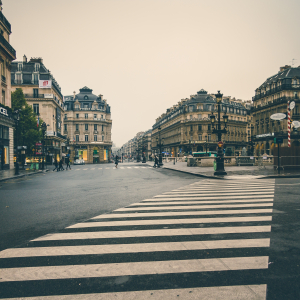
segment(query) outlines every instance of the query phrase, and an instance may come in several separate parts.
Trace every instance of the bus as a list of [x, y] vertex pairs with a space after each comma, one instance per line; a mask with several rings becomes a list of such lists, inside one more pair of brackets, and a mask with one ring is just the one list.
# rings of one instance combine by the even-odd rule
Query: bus
[[206, 152], [194, 152], [192, 153], [193, 157], [197, 158], [206, 157], [217, 157], [217, 151], [210, 151]]

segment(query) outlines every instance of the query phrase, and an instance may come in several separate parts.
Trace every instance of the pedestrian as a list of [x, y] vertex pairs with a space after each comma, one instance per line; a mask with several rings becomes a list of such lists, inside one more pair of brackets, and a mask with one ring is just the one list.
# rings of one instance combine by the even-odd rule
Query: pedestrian
[[115, 160], [115, 166], [117, 169], [118, 163], [118, 155], [116, 155]]
[[70, 161], [69, 157], [66, 157], [65, 161], [66, 165], [66, 171], [68, 168], [68, 166], [71, 171], [70, 165]]
[[157, 167], [155, 166], [159, 167], [158, 163], [158, 159], [156, 155], [155, 154], [154, 162], [154, 166], [152, 167]]
[[61, 159], [59, 163], [59, 170], [58, 168], [59, 171], [64, 170], [63, 165], [63, 160]]
[[58, 163], [56, 159], [55, 159], [54, 163], [55, 167], [53, 171], [57, 170], [58, 172]]

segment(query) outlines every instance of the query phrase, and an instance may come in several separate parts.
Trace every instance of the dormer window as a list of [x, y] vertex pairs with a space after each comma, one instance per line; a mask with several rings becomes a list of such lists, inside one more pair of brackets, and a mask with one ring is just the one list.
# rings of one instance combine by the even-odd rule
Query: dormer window
[[40, 64], [39, 63], [35, 63], [35, 64], [34, 68], [35, 72], [39, 72], [40, 66]]
[[20, 63], [18, 65], [18, 71], [22, 71], [23, 65], [24, 64]]

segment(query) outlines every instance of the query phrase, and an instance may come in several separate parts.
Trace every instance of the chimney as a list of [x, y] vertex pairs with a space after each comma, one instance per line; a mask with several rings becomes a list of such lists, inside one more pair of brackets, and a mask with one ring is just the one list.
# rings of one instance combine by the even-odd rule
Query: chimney
[[23, 62], [26, 63], [27, 63], [27, 58], [25, 54], [24, 54], [23, 58]]
[[290, 65], [286, 65], [282, 67], [280, 67], [280, 72], [281, 72], [287, 69], [291, 68], [291, 66]]
[[73, 99], [75, 100], [76, 94], [75, 90], [73, 93], [74, 97]]
[[98, 96], [102, 102], [103, 99], [103, 95], [101, 94]]

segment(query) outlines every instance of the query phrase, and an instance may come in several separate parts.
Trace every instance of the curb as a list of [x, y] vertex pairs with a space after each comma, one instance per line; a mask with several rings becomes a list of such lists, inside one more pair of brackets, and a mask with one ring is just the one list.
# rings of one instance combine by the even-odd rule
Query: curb
[[[161, 167], [164, 169], [171, 170], [187, 174], [193, 175], [199, 177], [214, 179], [220, 179], [222, 180], [227, 178], [225, 177], [220, 177], [208, 175], [202, 174], [197, 174], [181, 170], [169, 168], [167, 167]], [[256, 178], [258, 179], [275, 178], [300, 178], [300, 174], [296, 174], [294, 175], [257, 175], [261, 177]]]
[[1, 182], [14, 179], [18, 179], [23, 177], [30, 176], [38, 174], [45, 173], [49, 171], [47, 168], [45, 171], [42, 170], [35, 172], [27, 174], [23, 174], [14, 176], [1, 179], [0, 178], [0, 182]]

